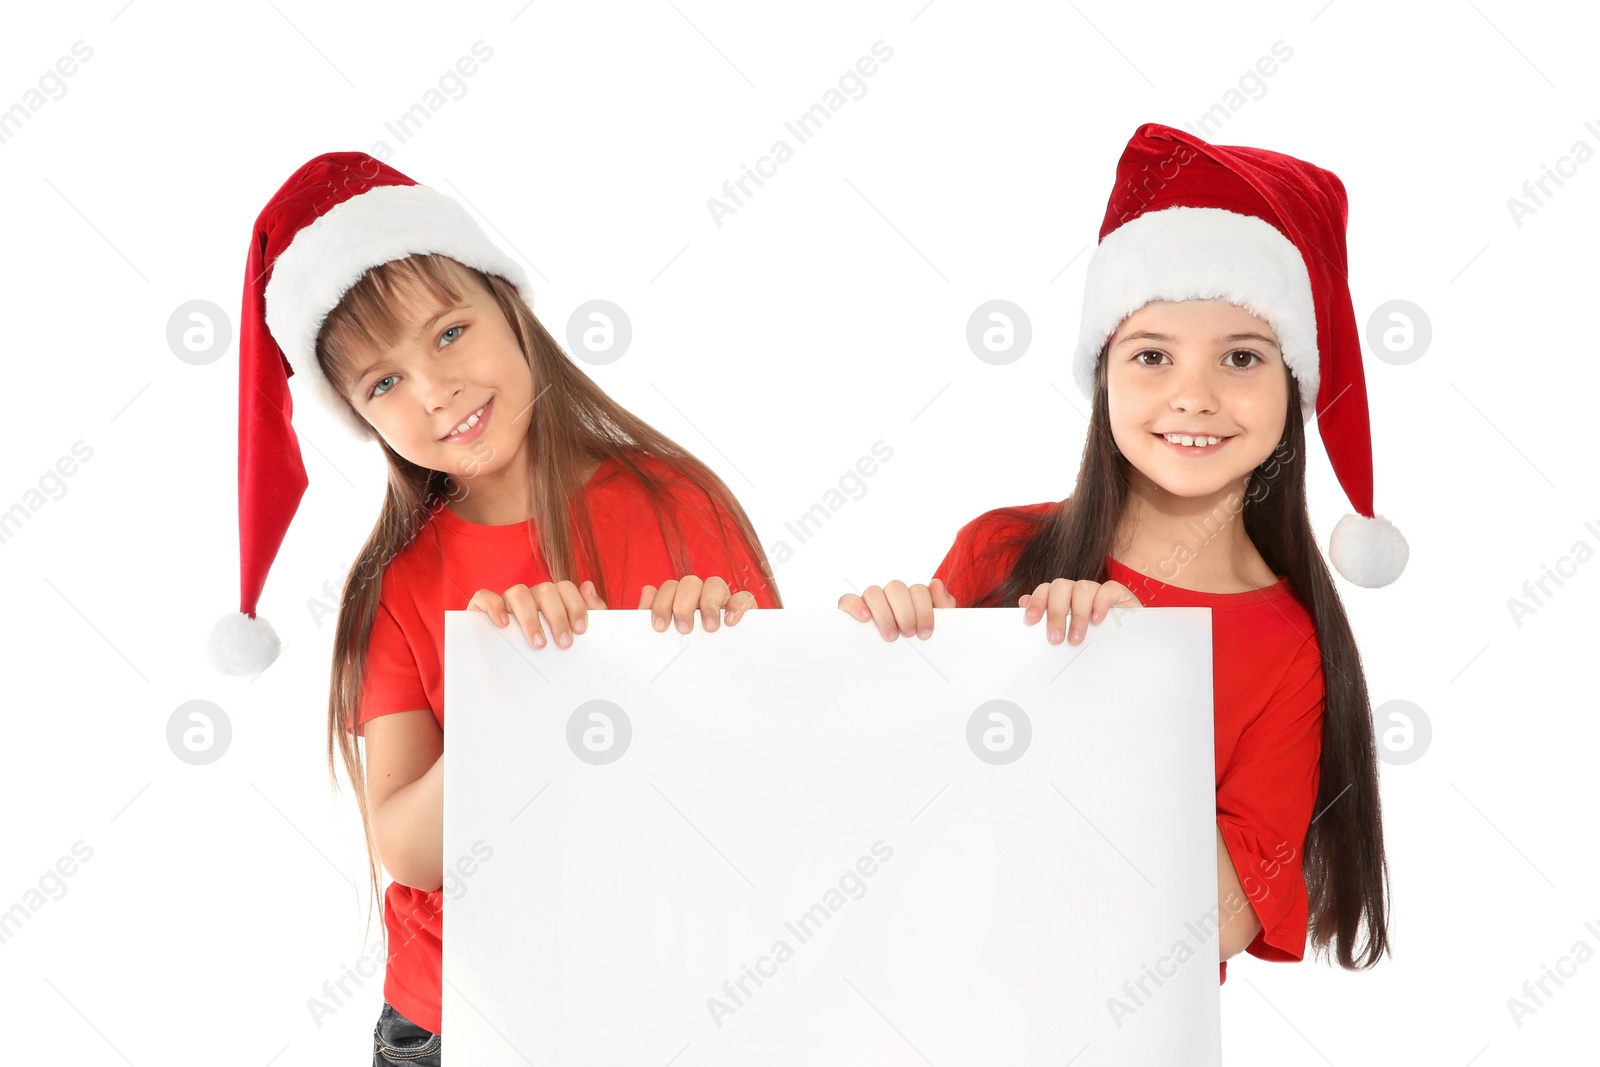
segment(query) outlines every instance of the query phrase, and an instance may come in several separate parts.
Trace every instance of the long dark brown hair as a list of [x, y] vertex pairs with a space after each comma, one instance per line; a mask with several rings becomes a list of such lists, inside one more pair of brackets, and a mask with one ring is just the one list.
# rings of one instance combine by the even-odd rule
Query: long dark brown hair
[[[1337, 590], [1311, 530], [1305, 492], [1305, 431], [1298, 384], [1290, 374], [1285, 437], [1273, 454], [1252, 473], [1243, 508], [1245, 531], [1274, 574], [1285, 576], [1314, 619], [1325, 684], [1318, 799], [1301, 853], [1309, 907], [1309, 941], [1314, 951], [1333, 952], [1344, 969], [1370, 968], [1388, 951], [1387, 906], [1388, 874], [1384, 850], [1374, 735], [1368, 695], [1359, 653]], [[1118, 532], [1128, 498], [1130, 463], [1114, 446], [1108, 410], [1106, 347], [1097, 361], [1092, 415], [1073, 495], [1042, 515], [1008, 510], [1004, 525], [1019, 532], [993, 546], [996, 553], [1020, 552], [1010, 572], [972, 606], [1014, 606], [1021, 596], [1058, 577], [1107, 581], [1106, 556], [1116, 554]]]
[[[525, 441], [532, 458], [530, 548], [542, 553], [552, 581], [577, 580], [580, 557], [607, 606], [620, 607], [626, 590], [610, 588], [598, 557], [588, 510], [580, 490], [585, 466], [610, 458], [640, 481], [662, 527], [675, 576], [689, 573], [676, 503], [682, 499], [635, 459], [641, 454], [657, 460], [734, 518], [744, 543], [758, 561], [776, 605], [783, 605], [770, 565], [747, 515], [723, 481], [688, 451], [610, 399], [560, 348], [510, 282], [438, 254], [418, 254], [373, 267], [345, 294], [321, 327], [316, 346], [317, 362], [346, 402], [361, 352], [390, 348], [410, 325], [398, 318], [407, 293], [429, 293], [445, 307], [461, 304], [468, 273], [491, 293], [529, 364], [537, 391]], [[364, 679], [368, 645], [386, 566], [419, 534], [435, 510], [463, 496], [467, 485], [448, 474], [408, 462], [378, 437], [388, 468], [387, 491], [377, 522], [344, 584], [337, 621], [329, 695], [328, 769], [337, 790], [336, 751], [353, 786], [364, 829], [372, 900], [377, 897], [380, 876], [363, 769], [353, 729]]]

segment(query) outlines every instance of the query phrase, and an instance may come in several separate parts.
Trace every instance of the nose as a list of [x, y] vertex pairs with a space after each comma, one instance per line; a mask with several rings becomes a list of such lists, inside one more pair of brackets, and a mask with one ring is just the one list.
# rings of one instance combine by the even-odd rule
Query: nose
[[426, 367], [414, 372], [413, 381], [426, 408], [431, 413], [450, 410], [463, 388], [459, 375], [449, 368], [442, 366]]
[[1200, 361], [1194, 361], [1174, 377], [1173, 391], [1169, 402], [1174, 410], [1195, 413], [1213, 413], [1218, 409], [1219, 401], [1215, 381], [1210, 368]]

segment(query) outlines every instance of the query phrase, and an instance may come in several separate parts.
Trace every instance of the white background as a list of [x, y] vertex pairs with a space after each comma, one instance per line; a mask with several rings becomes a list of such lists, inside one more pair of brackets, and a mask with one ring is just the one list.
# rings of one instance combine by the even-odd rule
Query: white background
[[[960, 524], [987, 508], [1068, 495], [1088, 411], [1068, 372], [1086, 265], [1124, 143], [1141, 122], [1196, 123], [1281, 39], [1294, 54], [1207, 139], [1281, 149], [1336, 171], [1350, 192], [1350, 277], [1358, 321], [1395, 298], [1425, 309], [1434, 338], [1420, 359], [1398, 366], [1367, 352], [1378, 509], [1406, 534], [1413, 559], [1394, 586], [1371, 591], [1340, 583], [1382, 733], [1385, 701], [1411, 700], [1432, 722], [1430, 746], [1409, 764], [1381, 764], [1395, 956], [1370, 973], [1241, 959], [1222, 991], [1227, 1063], [1397, 1063], [1394, 1035], [1425, 1029], [1443, 1065], [1534, 1063], [1595, 1054], [1587, 1027], [1600, 1000], [1600, 958], [1592, 959], [1518, 1026], [1506, 1002], [1600, 926], [1594, 792], [1597, 560], [1585, 563], [1518, 625], [1507, 604], [1582, 541], [1600, 549], [1591, 435], [1597, 376], [1592, 316], [1600, 159], [1588, 161], [1518, 227], [1506, 202], [1581, 139], [1600, 150], [1594, 19], [1570, 5], [1505, 3], [1180, 5], [810, 4], [782, 8], [691, 0], [629, 4], [177, 4], [119, 0], [9, 12], [1, 46], [0, 109], [19, 102], [79, 39], [94, 52], [0, 147], [9, 374], [0, 510], [44, 501], [0, 547], [8, 701], [0, 910], [21, 903], [78, 840], [94, 851], [0, 947], [0, 993], [15, 1041], [85, 1064], [191, 1062], [350, 1063], [365, 1055], [382, 994], [370, 980], [319, 1025], [307, 1006], [377, 939], [360, 912], [365, 866], [351, 795], [330, 792], [324, 754], [332, 617], [313, 612], [371, 530], [383, 490], [383, 462], [307, 404], [296, 414], [311, 484], [260, 603], [287, 643], [281, 660], [253, 681], [212, 675], [201, 653], [212, 620], [237, 606], [236, 345], [203, 367], [179, 360], [166, 339], [170, 316], [200, 298], [237, 317], [250, 227], [269, 195], [309, 157], [389, 141], [400, 171], [460, 199], [531, 271], [535, 309], [559, 338], [577, 305], [601, 297], [627, 309], [635, 340], [621, 360], [590, 371], [610, 394], [712, 464], [740, 497], [769, 547], [881, 438], [895, 456], [777, 574], [789, 605], [830, 605], [852, 586], [929, 577]], [[704, 205], [881, 38], [895, 56], [720, 229]], [[1031, 349], [1006, 367], [978, 361], [964, 341], [967, 316], [994, 297], [1022, 305], [1034, 325]], [[179, 762], [165, 740], [173, 710], [195, 698], [216, 702], [232, 724], [231, 748], [208, 767]], [[494, 56], [403, 146], [385, 131], [481, 38]], [[1315, 443], [1307, 460], [1319, 543], [1348, 505]], [[93, 457], [44, 491], [40, 482], [80, 439]]]

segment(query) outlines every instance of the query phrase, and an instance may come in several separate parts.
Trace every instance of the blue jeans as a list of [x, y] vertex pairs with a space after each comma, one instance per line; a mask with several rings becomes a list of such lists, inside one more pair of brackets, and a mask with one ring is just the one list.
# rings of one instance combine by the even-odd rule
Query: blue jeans
[[385, 1001], [374, 1031], [373, 1067], [441, 1067], [441, 1037], [423, 1028], [405, 1017]]

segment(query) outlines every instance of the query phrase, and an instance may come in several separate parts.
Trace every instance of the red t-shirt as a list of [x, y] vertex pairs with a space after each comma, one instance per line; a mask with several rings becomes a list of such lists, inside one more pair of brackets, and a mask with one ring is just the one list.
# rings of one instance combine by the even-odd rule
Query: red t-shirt
[[[1217, 825], [1244, 890], [1263, 927], [1245, 951], [1263, 960], [1292, 962], [1303, 959], [1308, 919], [1308, 901], [1302, 870], [1302, 849], [1319, 788], [1324, 679], [1313, 617], [1284, 578], [1266, 588], [1236, 593], [1206, 593], [1166, 584], [1107, 557], [1108, 578], [1127, 586], [1144, 607], [1206, 607], [1212, 610]], [[965, 525], [935, 573], [962, 608], [972, 605], [1010, 572], [1032, 527], [1027, 520], [1059, 507], [1059, 501], [988, 511]], [[1226, 961], [1220, 961], [1219, 981], [1226, 982]], [[1092, 626], [1085, 640], [1094, 641]]]
[[[530, 545], [529, 522], [491, 526], [467, 522], [442, 505], [386, 569], [370, 641], [356, 726], [380, 715], [428, 708], [444, 729], [443, 674], [444, 611], [463, 610], [479, 588], [502, 592], [517, 584], [533, 585], [551, 580], [548, 567]], [[609, 608], [637, 609], [642, 587], [684, 577], [671, 564], [665, 534], [642, 484], [624, 465], [607, 458], [580, 491], [588, 508], [599, 559], [612, 590]], [[383, 997], [404, 1016], [433, 1033], [441, 1033], [443, 890], [425, 891], [391, 881], [384, 896], [389, 949]], [[735, 519], [657, 459], [635, 453], [634, 460], [665, 483], [671, 495], [667, 507], [681, 528], [689, 575], [722, 577], [733, 591], [752, 591], [760, 609], [777, 606], [756, 556], [744, 545]], [[580, 565], [577, 584], [595, 577]]]

